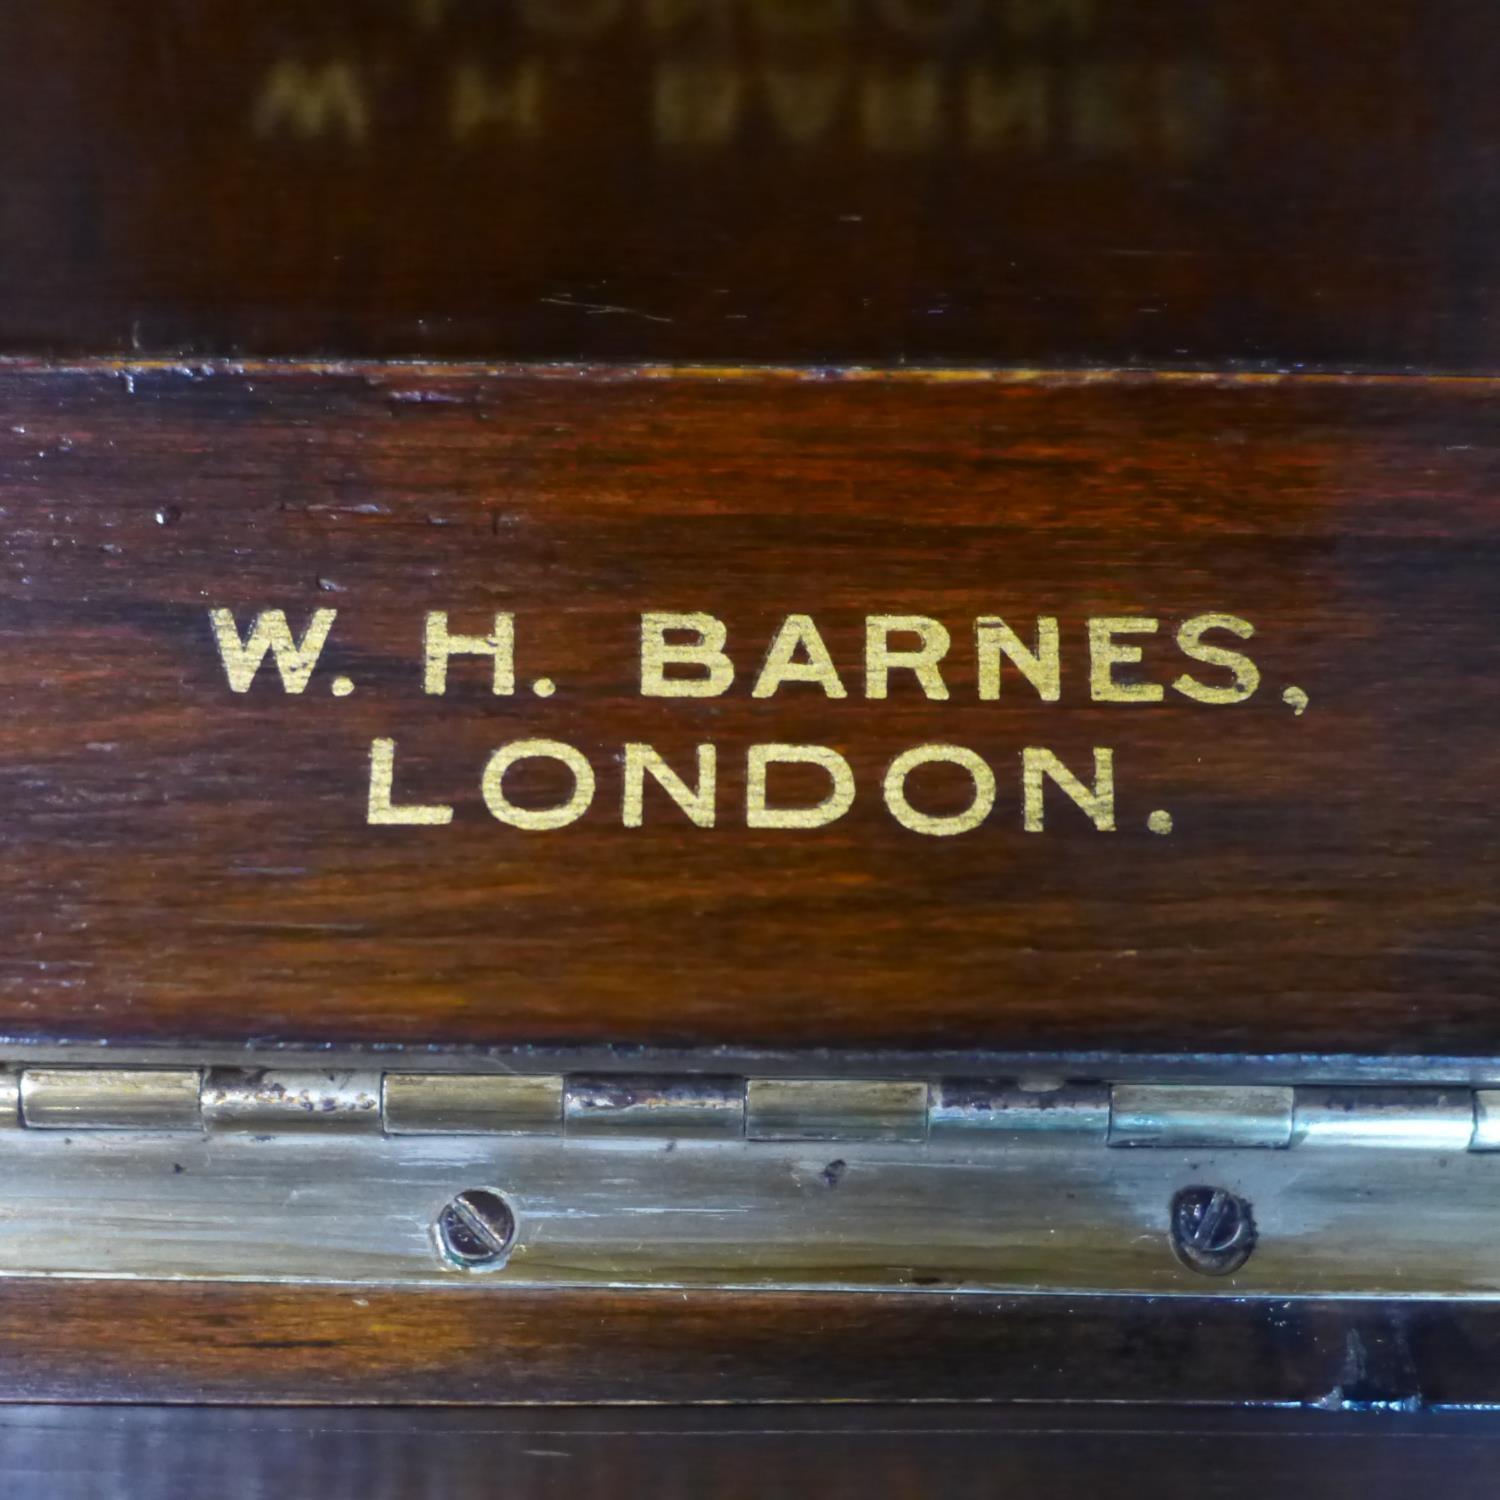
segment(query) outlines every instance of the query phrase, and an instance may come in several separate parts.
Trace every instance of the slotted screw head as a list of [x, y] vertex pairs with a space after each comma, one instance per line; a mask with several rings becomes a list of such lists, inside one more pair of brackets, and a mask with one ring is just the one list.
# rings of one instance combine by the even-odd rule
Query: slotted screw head
[[443, 1254], [450, 1263], [466, 1269], [492, 1268], [504, 1262], [510, 1250], [516, 1228], [514, 1214], [504, 1198], [492, 1189], [478, 1188], [461, 1192], [440, 1211], [435, 1223], [436, 1235]]
[[1255, 1247], [1256, 1231], [1250, 1205], [1246, 1200], [1221, 1187], [1193, 1186], [1179, 1191], [1172, 1200], [1169, 1217], [1172, 1248], [1178, 1259], [1191, 1269], [1205, 1275], [1226, 1275], [1240, 1269], [1248, 1260]]

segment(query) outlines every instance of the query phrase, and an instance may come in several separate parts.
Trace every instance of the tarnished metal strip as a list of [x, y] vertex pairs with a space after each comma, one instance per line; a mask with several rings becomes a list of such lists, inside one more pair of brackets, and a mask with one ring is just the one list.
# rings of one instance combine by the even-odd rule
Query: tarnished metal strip
[[1474, 1132], [1469, 1148], [1476, 1151], [1500, 1151], [1500, 1090], [1478, 1090], [1473, 1095], [1475, 1118]]
[[384, 1079], [384, 1126], [392, 1134], [559, 1134], [562, 1129], [564, 1079], [558, 1075], [434, 1075], [387, 1073]]
[[1207, 1087], [1118, 1084], [1112, 1090], [1108, 1141], [1111, 1146], [1136, 1147], [1182, 1147], [1283, 1148], [1291, 1143], [1294, 1106], [1293, 1089], [1280, 1087]]
[[818, 1140], [921, 1141], [927, 1134], [928, 1084], [908, 1081], [752, 1079], [746, 1091], [747, 1134], [752, 1140], [811, 1141]]
[[195, 1131], [201, 1129], [199, 1069], [52, 1069], [26, 1068], [21, 1075], [20, 1098], [23, 1124], [40, 1129], [79, 1130]]
[[243, 1130], [262, 1133], [331, 1128], [377, 1130], [381, 1128], [381, 1075], [376, 1072], [211, 1069], [204, 1075], [201, 1103], [204, 1126], [216, 1130]]
[[693, 1075], [421, 1074], [354, 1070], [38, 1068], [0, 1069], [0, 1128], [246, 1131], [270, 1136], [293, 1130], [349, 1130], [406, 1134], [601, 1135], [713, 1140], [918, 1142], [953, 1138], [1011, 1140], [1051, 1135], [1118, 1147], [1212, 1147], [1218, 1149], [1381, 1146], [1446, 1151], [1500, 1149], [1500, 1090], [1255, 1085], [1103, 1084], [1041, 1079], [1021, 1081], [751, 1078]]
[[[0, 1161], [0, 1277], [62, 1275], [433, 1284], [482, 1273], [498, 1285], [1091, 1291], [1255, 1295], [1500, 1295], [1500, 1270], [1489, 1255], [1500, 1221], [1500, 1091], [1290, 1088], [1028, 1082], [579, 1077], [246, 1070], [0, 1069], [0, 1124], [13, 1127]], [[57, 1222], [85, 1197], [100, 1233], [60, 1237]]]
[[[248, 1131], [168, 1133], [49, 1129], [12, 1132], [0, 1154], [0, 1276], [154, 1277], [395, 1285], [445, 1285], [483, 1277], [491, 1287], [678, 1287], [969, 1292], [1136, 1292], [1149, 1294], [1490, 1296], [1500, 1295], [1500, 1158], [1483, 1153], [1386, 1149], [1280, 1151], [1186, 1148], [1116, 1151], [1065, 1132], [1040, 1132], [1009, 1150], [973, 1131], [922, 1142], [679, 1140], [627, 1135], [396, 1135], [339, 1129], [266, 1139]], [[80, 1202], [88, 1204], [91, 1233], [59, 1233]]]
[[745, 1082], [731, 1078], [640, 1078], [613, 1076], [567, 1079], [564, 1100], [564, 1128], [568, 1135], [613, 1134], [668, 1136], [683, 1139], [736, 1139], [745, 1135]]
[[934, 1141], [954, 1133], [967, 1137], [975, 1134], [1002, 1137], [1063, 1134], [1103, 1143], [1109, 1123], [1109, 1092], [1103, 1085], [1053, 1083], [1029, 1086], [950, 1080], [933, 1086], [929, 1117], [929, 1132]]
[[1380, 1089], [1364, 1088], [1298, 1088], [1296, 1095], [1294, 1139], [1297, 1145], [1333, 1146], [1394, 1147], [1435, 1151], [1466, 1151], [1475, 1136], [1475, 1101], [1472, 1092], [1461, 1090]]

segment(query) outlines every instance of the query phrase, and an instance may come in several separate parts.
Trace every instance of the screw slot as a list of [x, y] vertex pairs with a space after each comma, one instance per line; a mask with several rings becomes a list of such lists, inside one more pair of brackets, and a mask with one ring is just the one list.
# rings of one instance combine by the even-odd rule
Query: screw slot
[[1257, 1235], [1251, 1208], [1247, 1201], [1221, 1187], [1193, 1186], [1179, 1191], [1173, 1198], [1170, 1209], [1170, 1236], [1174, 1254], [1189, 1269], [1205, 1275], [1228, 1275], [1240, 1269], [1247, 1262], [1255, 1247]]
[[435, 1222], [435, 1231], [442, 1254], [451, 1264], [466, 1270], [494, 1269], [505, 1263], [515, 1235], [516, 1223], [514, 1214], [503, 1196], [492, 1189], [478, 1188], [461, 1192], [441, 1210]]

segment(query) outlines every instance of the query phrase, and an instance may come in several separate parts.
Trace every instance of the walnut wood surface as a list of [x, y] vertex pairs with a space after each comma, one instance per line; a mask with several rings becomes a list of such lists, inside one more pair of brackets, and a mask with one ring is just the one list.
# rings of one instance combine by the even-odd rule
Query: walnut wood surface
[[[1455, 1052], [1495, 1051], [1497, 675], [1494, 387], [1484, 382], [1187, 379], [925, 380], [260, 367], [231, 372], [98, 366], [73, 372], [10, 368], [0, 384], [4, 599], [0, 1031], [23, 1038], [513, 1044], [525, 1042]], [[1162, 618], [1142, 678], [1169, 682], [1184, 665], [1170, 634], [1182, 617], [1225, 609], [1253, 621], [1263, 687], [1243, 705], [1091, 703], [1082, 620], [1142, 612]], [[598, 768], [596, 805], [572, 828], [525, 834], [493, 821], [479, 797], [480, 771], [495, 745], [538, 734], [578, 745]], [[997, 810], [977, 833], [930, 839], [898, 827], [880, 804], [882, 769], [902, 749], [934, 740], [974, 747], [998, 769]], [[824, 830], [748, 830], [742, 817], [745, 747], [761, 741], [823, 742], [847, 755], [860, 787], [852, 812]], [[213, 606], [285, 609], [298, 629], [317, 606], [340, 611], [323, 663], [301, 698], [266, 680], [231, 694], [208, 627]], [[722, 699], [644, 700], [637, 691], [637, 616], [645, 609], [707, 610], [725, 619], [741, 676]], [[704, 739], [721, 746], [720, 827], [699, 830], [652, 792], [643, 829], [621, 827], [618, 757], [625, 741], [648, 741], [679, 766]], [[859, 667], [866, 613], [937, 616], [953, 631], [950, 702], [928, 702], [907, 674], [884, 703], [865, 700]], [[975, 700], [972, 619], [1063, 620], [1063, 701], [1048, 704], [1011, 676], [998, 703]], [[1041, 744], [1082, 770], [1096, 744], [1115, 746], [1119, 832], [1100, 833], [1066, 801], [1050, 802], [1045, 833], [1021, 832], [1019, 750]], [[519, 696], [491, 696], [486, 663], [455, 661], [445, 698], [421, 693], [422, 617], [433, 607], [480, 631], [498, 608], [517, 613]], [[815, 616], [852, 692], [842, 703], [803, 683], [758, 702], [747, 691], [775, 625], [794, 610]], [[398, 741], [398, 795], [454, 805], [448, 828], [366, 826], [367, 747], [379, 735]], [[941, 811], [961, 788], [938, 776], [919, 797]], [[1149, 834], [1146, 814], [1165, 806], [1176, 822], [1170, 837]], [[543, 671], [560, 685], [545, 701], [524, 690]], [[1311, 699], [1300, 718], [1280, 698], [1294, 683]], [[332, 672], [358, 680], [352, 697], [329, 695]]]
[[[99, 367], [0, 373], [0, 1035], [133, 1042], [988, 1047], [1497, 1052], [1494, 387], [1448, 382], [934, 384], [248, 368], [240, 374]], [[0, 16], [9, 123], [0, 147], [0, 348], [21, 353], [291, 355], [1496, 370], [1497, 48], [1491, 0], [1168, 0], [693, 4], [691, 0], [327, 0], [138, 5], [52, 0]], [[205, 1401], [1002, 1400], [1460, 1404], [1498, 1400], [1487, 1309], [1039, 1299], [428, 1296], [257, 1287], [0, 1284], [0, 1399]], [[960, 648], [974, 613], [1060, 614], [1070, 635], [1063, 704], [976, 704], [961, 670], [951, 704], [746, 700], [743, 686], [777, 618], [811, 610], [852, 673], [864, 613], [905, 609], [943, 617]], [[1019, 833], [1010, 778], [993, 829], [941, 844], [901, 832], [878, 809], [873, 780], [894, 751], [927, 738], [971, 743], [1001, 763], [1022, 743], [1119, 747], [1122, 832]], [[833, 742], [857, 764], [862, 800], [836, 829], [776, 836], [618, 823], [608, 757], [630, 736], [677, 755], [705, 737], [726, 747], [725, 806], [742, 794], [733, 752], [770, 738]], [[1076, 637], [1086, 614], [1212, 610], [1253, 618], [1267, 689], [1238, 710], [1087, 704]], [[228, 695], [204, 624], [208, 604], [341, 610], [331, 662], [359, 680], [353, 698]], [[477, 802], [482, 756], [523, 729], [572, 739], [600, 761], [601, 806], [579, 827], [517, 843]], [[724, 701], [643, 704], [632, 691], [631, 619], [649, 606], [710, 609], [729, 620], [742, 682]], [[521, 613], [523, 666], [563, 684], [553, 700], [485, 698], [471, 668], [440, 704], [417, 689], [420, 612]], [[361, 759], [373, 734], [399, 739], [403, 780], [460, 807], [451, 829], [370, 829], [362, 822]], [[283, 77], [344, 93], [315, 125], [272, 99]], [[59, 1483], [57, 1438], [30, 1467], [0, 1433], [8, 1484]], [[908, 1440], [869, 1460], [887, 1481], [931, 1479]], [[828, 1442], [781, 1459], [803, 1478], [832, 1471]], [[1192, 1492], [1209, 1494], [1229, 1456], [1221, 1441], [1199, 1463]], [[932, 1448], [949, 1474], [984, 1459], [951, 1438]], [[1337, 1480], [1377, 1493], [1367, 1448]], [[1171, 838], [1145, 834], [1145, 811], [1171, 804]], [[1277, 702], [1292, 681], [1312, 695], [1301, 720]], [[300, 1484], [312, 1445], [281, 1447]]]
[[8, 9], [0, 60], [11, 116], [0, 156], [0, 345], [12, 350], [1001, 362], [1210, 363], [1494, 370], [1500, 348], [1492, 254], [1500, 195], [1492, 163], [1500, 132], [1493, 85], [1500, 39], [1484, 0], [682, 0], [204, 0], [178, 5], [55, 0]]
[[92, 1400], [142, 1402], [489, 1405], [544, 1402], [1001, 1401], [1181, 1402], [1202, 1405], [1295, 1404], [1328, 1410], [1375, 1405], [1399, 1410], [1495, 1404], [1500, 1390], [1494, 1359], [1495, 1309], [1482, 1304], [964, 1296], [422, 1292], [187, 1284], [11, 1281], [0, 1284], [0, 1401]]

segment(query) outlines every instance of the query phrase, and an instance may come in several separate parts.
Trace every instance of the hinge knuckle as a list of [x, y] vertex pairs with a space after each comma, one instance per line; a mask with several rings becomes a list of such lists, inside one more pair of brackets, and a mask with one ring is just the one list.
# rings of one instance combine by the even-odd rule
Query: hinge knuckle
[[202, 1119], [209, 1130], [266, 1133], [307, 1130], [348, 1129], [380, 1130], [381, 1123], [381, 1075], [377, 1072], [214, 1068], [204, 1076], [202, 1092]]
[[949, 1079], [933, 1086], [928, 1129], [934, 1141], [957, 1135], [973, 1140], [982, 1139], [1008, 1140], [1021, 1137], [1065, 1135], [1083, 1140], [1105, 1140], [1110, 1116], [1109, 1091], [1104, 1085], [1064, 1083], [1050, 1079], [1035, 1083], [992, 1083]]
[[751, 1079], [746, 1087], [747, 1137], [767, 1141], [826, 1140], [918, 1142], [927, 1138], [929, 1085], [915, 1081], [788, 1079]]
[[1435, 1151], [1468, 1151], [1476, 1135], [1476, 1107], [1474, 1094], [1468, 1090], [1356, 1087], [1304, 1087], [1297, 1089], [1294, 1143], [1312, 1146], [1411, 1148]]
[[1282, 1149], [1291, 1144], [1294, 1112], [1294, 1091], [1288, 1087], [1116, 1084], [1111, 1091], [1108, 1143], [1114, 1147], [1185, 1147]]
[[21, 1119], [27, 1127], [42, 1129], [174, 1131], [196, 1131], [201, 1129], [199, 1069], [26, 1068], [21, 1072], [19, 1092]]
[[1477, 1151], [1500, 1151], [1500, 1090], [1489, 1090], [1481, 1089], [1474, 1092], [1474, 1131], [1470, 1149]]
[[393, 1135], [454, 1134], [461, 1135], [557, 1135], [562, 1131], [564, 1081], [560, 1075], [415, 1074], [387, 1073], [383, 1081], [383, 1111], [386, 1133]]
[[564, 1132], [571, 1137], [602, 1134], [668, 1136], [680, 1139], [736, 1139], [745, 1136], [746, 1083], [736, 1078], [682, 1077], [581, 1076], [568, 1078], [564, 1098]]

